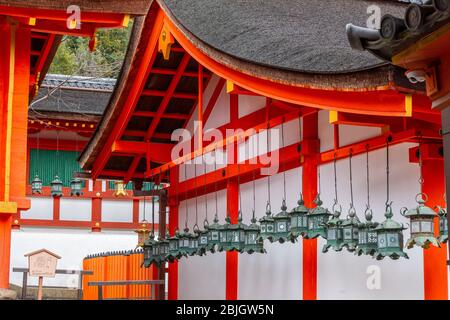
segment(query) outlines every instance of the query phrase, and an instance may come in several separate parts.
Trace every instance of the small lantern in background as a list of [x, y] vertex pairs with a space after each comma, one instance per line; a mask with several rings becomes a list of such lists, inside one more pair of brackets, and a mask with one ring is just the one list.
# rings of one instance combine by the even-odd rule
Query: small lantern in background
[[316, 238], [320, 236], [326, 239], [326, 235], [327, 231], [326, 228], [326, 224], [332, 215], [329, 210], [321, 206], [323, 203], [320, 198], [320, 194], [318, 194], [314, 202], [317, 206], [309, 210], [308, 217], [308, 230], [305, 238], [310, 239]]
[[113, 183], [115, 187], [114, 196], [119, 197], [123, 196], [124, 197], [128, 195], [128, 194], [125, 189], [125, 186], [123, 181], [117, 181]]
[[273, 240], [274, 242], [279, 241], [277, 242], [283, 243], [289, 240], [291, 218], [289, 214], [286, 210], [287, 210], [285, 199], [283, 199], [281, 209], [281, 211], [273, 217], [274, 223], [274, 229]]
[[372, 210], [368, 207], [365, 213], [366, 222], [361, 224], [359, 228], [358, 235], [358, 244], [356, 249], [355, 254], [359, 256], [364, 255], [370, 255], [372, 256], [376, 254], [377, 250], [377, 233], [374, 229], [378, 226], [378, 222], [372, 222], [373, 214]]
[[217, 246], [219, 245], [220, 241], [219, 237], [219, 233], [221, 229], [221, 225], [217, 222], [219, 222], [217, 212], [214, 217], [213, 224], [209, 225], [207, 229], [208, 231], [208, 239], [206, 249], [212, 253], [216, 252]]
[[262, 240], [266, 240], [266, 239], [273, 243], [274, 239], [273, 236], [274, 234], [275, 226], [274, 220], [272, 216], [271, 210], [270, 203], [267, 203], [266, 208], [266, 215], [260, 219], [259, 218], [260, 228], [261, 226], [260, 233], [260, 239]]
[[145, 241], [149, 238], [150, 232], [150, 231], [147, 227], [147, 223], [149, 223], [145, 220], [144, 219], [141, 223], [141, 228], [140, 228], [134, 231], [138, 234], [138, 242], [137, 247], [143, 247], [145, 243]]
[[408, 255], [403, 251], [403, 232], [406, 228], [402, 224], [397, 222], [392, 219], [393, 215], [392, 208], [389, 202], [386, 206], [386, 210], [385, 214], [386, 220], [381, 223], [374, 229], [377, 233], [377, 251], [374, 256], [377, 260], [381, 260], [386, 257], [390, 257], [391, 259], [396, 260], [402, 257], [409, 259]]
[[38, 175], [35, 175], [35, 177], [31, 184], [32, 192], [32, 194], [42, 194], [42, 183], [41, 179], [39, 179]]
[[236, 224], [231, 224], [228, 226], [227, 233], [228, 237], [227, 238], [228, 242], [226, 247], [225, 248], [226, 251], [232, 251], [243, 252], [245, 245], [245, 231], [247, 227], [246, 225], [242, 223], [242, 215], [241, 211], [239, 211], [238, 216], [238, 223]]
[[291, 241], [293, 241], [300, 236], [305, 236], [307, 232], [308, 228], [308, 218], [307, 213], [308, 215], [309, 210], [304, 204], [302, 193], [300, 196], [300, 200], [297, 202], [298, 206], [294, 208], [291, 212], [290, 235]]
[[348, 217], [341, 223], [343, 234], [343, 239], [342, 246], [346, 248], [350, 252], [354, 252], [358, 244], [358, 233], [359, 227], [361, 223], [358, 217], [357, 217], [355, 208], [352, 205], [349, 211]]
[[251, 222], [251, 223], [245, 230], [245, 241], [244, 252], [249, 253], [247, 254], [260, 253], [266, 253], [266, 252], [263, 246], [264, 244], [263, 240], [261, 240], [259, 236], [260, 232], [260, 227], [257, 223], [257, 221], [255, 217], [255, 210], [253, 210], [253, 216]]
[[76, 177], [70, 181], [71, 192], [71, 196], [80, 196], [83, 194], [82, 189], [82, 180]]
[[190, 255], [191, 252], [190, 247], [190, 238], [189, 227], [188, 229], [186, 225], [185, 228], [182, 233], [181, 231], [178, 236], [179, 244], [178, 249], [179, 247], [179, 251], [182, 256], [186, 256]]
[[434, 210], [427, 206], [425, 206], [427, 199], [425, 194], [421, 193], [416, 196], [416, 201], [419, 205], [414, 208], [409, 210], [406, 208], [402, 208], [401, 213], [402, 215], [410, 220], [410, 238], [406, 243], [406, 247], [410, 249], [415, 245], [416, 245], [425, 249], [429, 248], [430, 244], [436, 247], [440, 247], [439, 241], [436, 238], [434, 234], [434, 219], [438, 217], [438, 216]]
[[61, 180], [60, 180], [58, 176], [55, 176], [54, 180], [50, 183], [51, 187], [51, 195], [54, 197], [60, 197], [63, 195], [62, 190], [63, 184]]
[[323, 253], [327, 253], [330, 248], [335, 251], [341, 251], [343, 246], [343, 235], [342, 224], [343, 220], [340, 218], [342, 207], [336, 203], [335, 203], [333, 207], [333, 217], [326, 223], [327, 231], [327, 241], [322, 250]]
[[438, 216], [439, 214], [439, 235], [438, 240], [442, 243], [446, 243], [448, 240], [448, 226], [447, 213], [446, 209], [439, 207], [438, 206], [439, 211]]

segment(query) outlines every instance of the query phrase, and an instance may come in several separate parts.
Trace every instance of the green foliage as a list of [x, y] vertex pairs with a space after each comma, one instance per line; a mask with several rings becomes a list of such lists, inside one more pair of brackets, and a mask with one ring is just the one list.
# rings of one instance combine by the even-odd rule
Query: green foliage
[[132, 22], [127, 28], [113, 29], [105, 29], [97, 31], [96, 35], [97, 39], [97, 46], [94, 52], [89, 51], [89, 38], [69, 36], [64, 37], [60, 45], [48, 72], [50, 73], [97, 77], [109, 77], [116, 78], [121, 68], [126, 51], [132, 27]]

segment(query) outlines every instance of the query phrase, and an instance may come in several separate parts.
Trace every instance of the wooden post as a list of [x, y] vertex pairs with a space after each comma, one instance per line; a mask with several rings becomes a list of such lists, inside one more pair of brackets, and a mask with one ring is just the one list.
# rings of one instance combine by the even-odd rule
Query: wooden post
[[[442, 111], [442, 124], [443, 142], [444, 160], [444, 164], [446, 192], [446, 197], [447, 209], [449, 212], [450, 204], [450, 147], [450, 106]], [[446, 216], [450, 225], [450, 214]], [[448, 247], [449, 253], [450, 257], [450, 244]]]
[[[159, 239], [165, 239], [166, 231], [166, 221], [167, 199], [167, 195], [165, 190], [161, 190], [159, 198], [159, 211], [158, 234]], [[165, 272], [166, 274], [165, 262], [158, 267], [158, 280], [165, 280]], [[165, 284], [160, 284], [157, 291], [158, 300], [165, 300]]]
[[[424, 249], [424, 295], [425, 300], [448, 300], [448, 275], [446, 262], [447, 260], [447, 249], [444, 243], [441, 248], [437, 248], [431, 245], [429, 249]], [[444, 178], [444, 166], [442, 158], [428, 159], [424, 156], [423, 160], [422, 171], [424, 182], [423, 191], [428, 197], [427, 206], [434, 208], [438, 205], [443, 205], [443, 196], [445, 191]], [[436, 217], [434, 226], [436, 235], [439, 235], [439, 219]], [[438, 149], [441, 146], [434, 146]]]
[[39, 276], [38, 281], [38, 287], [37, 300], [42, 300], [43, 290], [43, 277], [41, 276]]
[[26, 196], [27, 129], [29, 85], [30, 67], [30, 30], [18, 26], [12, 21], [5, 19], [0, 22], [0, 37], [2, 41], [0, 48], [0, 89], [0, 220], [0, 289], [9, 289], [10, 252], [12, 215], [21, 210], [29, 209], [30, 203]]
[[[176, 260], [169, 263], [168, 278], [168, 300], [178, 300], [178, 261]], [[178, 228], [179, 220], [179, 203], [178, 198], [173, 198], [169, 197], [169, 232], [171, 236], [175, 236], [175, 232]], [[171, 187], [168, 192], [176, 192], [179, 181], [179, 165], [170, 170], [170, 183]]]
[[[238, 253], [235, 251], [231, 252], [226, 252], [226, 300], [237, 300], [238, 296]], [[236, 180], [234, 179], [228, 181], [227, 186], [227, 211], [230, 216], [231, 220], [231, 224], [236, 224], [238, 219], [238, 215], [239, 199], [238, 195], [239, 193], [239, 187]]]
[[[302, 239], [303, 249], [303, 300], [317, 300], [317, 239]], [[310, 208], [314, 206], [313, 201], [317, 195], [318, 171], [318, 155], [319, 149], [316, 153], [312, 152], [304, 155], [304, 160], [302, 176], [302, 184], [304, 201], [306, 206]], [[310, 141], [314, 141], [318, 139], [318, 114], [314, 113], [303, 118], [303, 142], [306, 143]]]

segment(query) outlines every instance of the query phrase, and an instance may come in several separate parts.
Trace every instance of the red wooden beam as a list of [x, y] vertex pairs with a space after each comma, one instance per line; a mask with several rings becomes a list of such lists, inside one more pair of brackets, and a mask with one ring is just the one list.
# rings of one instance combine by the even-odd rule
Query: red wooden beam
[[222, 91], [225, 84], [226, 80], [222, 78], [220, 78], [213, 92], [205, 109], [203, 115], [203, 120], [205, 124], [206, 124], [213, 110]]
[[105, 146], [99, 154], [92, 167], [92, 175], [93, 179], [97, 178], [104, 168], [111, 154], [110, 147], [124, 132], [142, 92], [146, 80], [156, 57], [156, 49], [163, 23], [163, 14], [160, 9], [156, 15], [153, 29], [147, 46], [146, 46], [143, 58], [139, 66], [132, 86], [129, 92], [120, 116], [115, 124], [112, 132], [105, 144]]
[[163, 163], [167, 162], [171, 160], [171, 152], [174, 145], [173, 144], [155, 143], [151, 142], [147, 143], [143, 142], [127, 141], [115, 141], [111, 148], [111, 153], [123, 153], [141, 155], [145, 155], [148, 148], [150, 152], [149, 155], [152, 161]]
[[145, 140], [149, 139], [155, 131], [159, 122], [169, 103], [175, 92], [177, 86], [181, 77], [187, 66], [190, 59], [190, 56], [187, 54], [185, 54], [180, 62], [179, 67], [178, 65], [177, 73], [174, 75], [168, 88], [164, 93], [164, 97], [159, 106], [157, 110], [157, 113], [154, 118], [149, 128], [145, 137]]
[[[238, 296], [238, 252], [226, 252], [226, 300], [237, 300]], [[231, 224], [236, 224], [238, 219], [239, 201], [239, 187], [236, 179], [230, 179], [227, 183], [227, 212], [230, 216], [231, 220]]]
[[[172, 119], [186, 120], [188, 119], [188, 115], [179, 113], [164, 113], [161, 118]], [[152, 118], [156, 116], [157, 114], [156, 112], [144, 111], [135, 111], [134, 114], [134, 116], [143, 117], [150, 117]]]
[[[35, 18], [37, 22], [40, 20], [45, 20], [62, 21], [66, 22], [70, 15], [66, 12], [62, 10], [40, 9], [36, 8], [32, 8], [9, 6], [0, 6], [0, 12], [4, 15], [20, 18]], [[122, 25], [124, 21], [126, 15], [121, 13], [110, 13], [99, 10], [99, 12], [83, 11], [81, 15], [81, 24], [88, 22], [95, 23], [101, 23], [115, 25]]]
[[[197, 95], [192, 93], [173, 92], [171, 96], [171, 98], [175, 98], [186, 99], [195, 100], [197, 99]], [[165, 97], [167, 93], [167, 91], [166, 91], [146, 89], [142, 91], [142, 95], [147, 96], [152, 96]], [[181, 78], [182, 74], [181, 72], [177, 75]], [[189, 55], [186, 56], [189, 57]], [[176, 88], [172, 89], [175, 90], [175, 89]]]

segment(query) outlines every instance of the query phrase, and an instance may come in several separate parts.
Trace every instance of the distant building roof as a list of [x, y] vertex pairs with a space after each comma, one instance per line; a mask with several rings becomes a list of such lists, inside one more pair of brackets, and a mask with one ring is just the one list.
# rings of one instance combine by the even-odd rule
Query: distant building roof
[[66, 114], [92, 115], [101, 116], [108, 103], [117, 80], [108, 78], [97, 78], [89, 77], [48, 74], [43, 81], [38, 94], [31, 104], [31, 112], [55, 113]]

